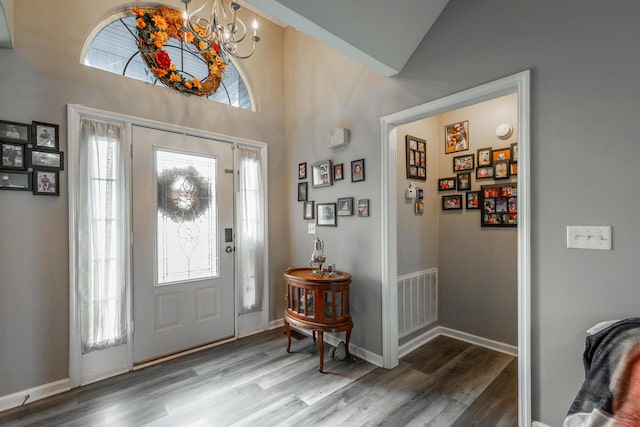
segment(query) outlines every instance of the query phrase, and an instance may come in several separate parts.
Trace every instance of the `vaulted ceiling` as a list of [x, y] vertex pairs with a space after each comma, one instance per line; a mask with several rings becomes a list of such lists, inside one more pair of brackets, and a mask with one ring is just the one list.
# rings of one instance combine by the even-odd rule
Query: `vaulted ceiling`
[[400, 72], [446, 5], [449, 0], [258, 0], [245, 0], [241, 2], [265, 16], [273, 18], [313, 37], [353, 58], [386, 76], [391, 76]]

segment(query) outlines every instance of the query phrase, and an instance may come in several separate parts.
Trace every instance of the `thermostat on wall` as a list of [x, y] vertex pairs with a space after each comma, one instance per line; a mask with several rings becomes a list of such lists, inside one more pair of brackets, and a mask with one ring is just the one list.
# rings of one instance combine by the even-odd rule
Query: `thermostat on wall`
[[333, 128], [329, 133], [329, 148], [336, 148], [345, 145], [349, 142], [349, 129], [345, 128]]

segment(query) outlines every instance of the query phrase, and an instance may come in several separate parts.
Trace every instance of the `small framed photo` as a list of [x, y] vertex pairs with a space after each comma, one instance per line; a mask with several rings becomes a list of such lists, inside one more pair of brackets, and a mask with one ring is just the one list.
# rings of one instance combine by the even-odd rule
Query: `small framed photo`
[[469, 210], [475, 210], [480, 209], [479, 201], [480, 197], [480, 192], [478, 191], [470, 191], [466, 192], [466, 209]]
[[518, 143], [512, 143], [510, 147], [510, 161], [513, 163], [517, 163], [518, 159]]
[[31, 150], [31, 154], [29, 163], [29, 167], [38, 168], [49, 168], [61, 170], [64, 170], [64, 152], [54, 152], [35, 150]]
[[471, 188], [471, 173], [469, 172], [465, 172], [467, 173], [458, 174], [456, 179], [457, 189], [459, 191], [463, 191], [472, 189]]
[[462, 195], [455, 194], [457, 195], [452, 195], [442, 196], [442, 210], [457, 210], [462, 209]]
[[297, 201], [307, 201], [308, 187], [308, 183], [306, 182], [300, 182], [302, 183], [298, 183], [297, 194]]
[[449, 154], [461, 151], [465, 151], [469, 149], [469, 126], [468, 121], [463, 121], [445, 126], [445, 154]]
[[46, 195], [59, 196], [59, 172], [50, 170], [42, 170], [34, 169], [33, 174], [33, 195]]
[[344, 179], [343, 169], [343, 165], [342, 163], [333, 166], [333, 177], [334, 181], [339, 181]]
[[416, 187], [416, 199], [421, 200], [424, 198], [424, 192], [423, 188], [419, 187]]
[[496, 161], [505, 160], [510, 160], [511, 156], [511, 148], [505, 148], [503, 149], [495, 150], [495, 148], [492, 152], [492, 157], [494, 164]]
[[499, 160], [494, 162], [493, 166], [494, 170], [494, 179], [505, 179], [509, 178], [510, 170], [510, 162], [507, 160]]
[[32, 191], [32, 173], [25, 171], [18, 171], [0, 170], [0, 190]]
[[21, 143], [5, 142], [0, 143], [1, 148], [0, 167], [7, 169], [15, 169], [26, 170], [27, 166], [26, 155], [26, 145]]
[[494, 175], [494, 171], [493, 166], [484, 166], [480, 167], [476, 167], [476, 178], [477, 180], [484, 179], [492, 179]]
[[359, 199], [358, 202], [358, 216], [361, 217], [368, 217], [370, 216], [369, 203], [369, 199]]
[[347, 197], [345, 198], [339, 198], [337, 201], [337, 215], [340, 216], [352, 216], [353, 214], [353, 198], [351, 197]]
[[512, 163], [514, 162], [510, 163], [510, 176], [516, 176], [518, 173], [518, 163]]
[[491, 147], [486, 147], [488, 148], [482, 148], [477, 150], [477, 166], [491, 166], [493, 162], [493, 157], [492, 151], [493, 151]]
[[416, 200], [415, 205], [414, 213], [417, 215], [423, 215], [424, 213], [424, 202], [422, 201]]
[[32, 142], [35, 148], [42, 149], [59, 150], [59, 126], [55, 124], [51, 124], [33, 121], [31, 126], [32, 134]]
[[450, 177], [446, 178], [442, 178], [438, 179], [438, 191], [446, 191], [455, 190], [456, 188], [456, 177]]
[[0, 138], [10, 139], [16, 141], [29, 142], [31, 136], [30, 125], [21, 123], [0, 120]]
[[336, 203], [317, 203], [317, 226], [337, 226]]
[[305, 162], [299, 164], [298, 179], [306, 179], [307, 177], [307, 163]]
[[303, 219], [314, 219], [315, 210], [314, 201], [305, 201], [303, 205]]
[[469, 155], [458, 156], [453, 158], [453, 168], [454, 172], [466, 171], [470, 171], [474, 169], [474, 154], [467, 154]]
[[406, 178], [411, 179], [426, 180], [426, 140], [420, 139], [406, 134]]
[[333, 183], [332, 177], [333, 175], [333, 171], [331, 159], [318, 162], [311, 164], [312, 170], [312, 174], [311, 179], [312, 183], [312, 187], [318, 187], [331, 186]]
[[517, 188], [515, 183], [510, 184], [482, 186], [480, 204], [482, 209], [481, 222], [481, 227], [516, 227], [518, 220], [518, 211]]
[[351, 162], [351, 181], [356, 182], [365, 181], [365, 159], [360, 159]]

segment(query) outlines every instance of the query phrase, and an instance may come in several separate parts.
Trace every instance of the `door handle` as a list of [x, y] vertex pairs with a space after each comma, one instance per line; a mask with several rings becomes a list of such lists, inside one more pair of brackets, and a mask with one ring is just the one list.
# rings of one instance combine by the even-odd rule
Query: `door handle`
[[225, 248], [225, 252], [228, 253], [232, 253], [234, 250], [235, 249], [231, 246], [226, 246]]

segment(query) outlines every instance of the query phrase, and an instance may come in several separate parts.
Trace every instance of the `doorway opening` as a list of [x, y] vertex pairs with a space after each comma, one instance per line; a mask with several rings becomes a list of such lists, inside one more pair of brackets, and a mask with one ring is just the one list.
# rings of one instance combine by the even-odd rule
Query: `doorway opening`
[[397, 287], [398, 271], [397, 250], [398, 246], [397, 223], [398, 219], [397, 206], [398, 187], [397, 176], [398, 154], [397, 149], [398, 127], [402, 125], [442, 114], [510, 94], [517, 94], [517, 139], [519, 152], [517, 193], [519, 206], [517, 232], [518, 324], [518, 417], [520, 425], [530, 425], [531, 420], [530, 337], [530, 236], [529, 122], [529, 88], [530, 74], [529, 70], [461, 92], [381, 118], [382, 156], [382, 205], [384, 211], [382, 217], [382, 297], [383, 319], [383, 367], [390, 368], [397, 366], [399, 357], [398, 322], [398, 291]]

